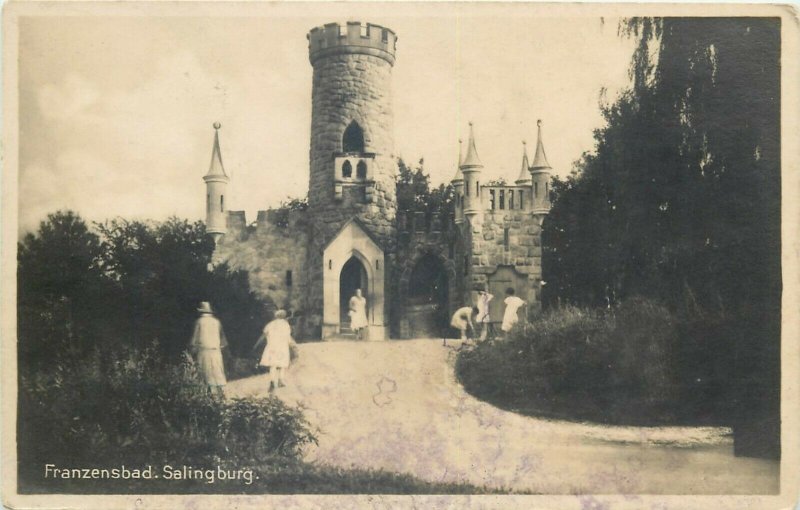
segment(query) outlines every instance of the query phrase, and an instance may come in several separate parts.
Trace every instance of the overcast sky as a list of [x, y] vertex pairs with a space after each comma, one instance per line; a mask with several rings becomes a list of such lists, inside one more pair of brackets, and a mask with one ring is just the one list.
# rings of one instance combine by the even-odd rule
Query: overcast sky
[[[209, 166], [215, 120], [222, 123], [220, 134], [224, 165], [231, 176], [231, 209], [243, 209], [252, 221], [257, 210], [272, 207], [288, 196], [304, 196], [307, 190], [312, 68], [308, 62], [306, 33], [312, 27], [344, 19], [363, 20], [355, 4], [350, 18], [304, 15], [248, 18], [126, 17], [23, 18], [20, 22], [20, 229], [34, 229], [49, 211], [70, 208], [92, 221], [113, 217], [164, 219], [173, 214], [195, 220], [204, 217], [204, 175]], [[567, 175], [582, 152], [593, 149], [592, 131], [603, 124], [598, 105], [600, 89], [608, 88], [610, 97], [627, 84], [632, 42], [617, 36], [617, 19], [590, 18], [570, 19], [543, 18], [525, 4], [500, 16], [473, 15], [463, 6], [458, 15], [444, 12], [425, 18], [396, 14], [388, 4], [379, 16], [370, 15], [368, 20], [390, 27], [398, 34], [397, 59], [393, 72], [396, 155], [415, 163], [422, 156], [435, 184], [450, 179], [455, 171], [459, 137], [466, 139], [469, 121], [474, 121], [478, 153], [485, 167], [483, 178], [515, 179], [520, 169], [523, 139], [535, 148], [536, 120], [542, 118], [547, 156], [556, 174]]]

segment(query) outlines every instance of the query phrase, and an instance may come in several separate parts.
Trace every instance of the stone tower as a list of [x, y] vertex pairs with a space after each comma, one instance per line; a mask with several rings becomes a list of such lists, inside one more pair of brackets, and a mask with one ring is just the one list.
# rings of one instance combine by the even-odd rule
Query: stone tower
[[210, 166], [208, 172], [203, 178], [206, 184], [206, 231], [217, 243], [227, 230], [227, 210], [226, 195], [229, 178], [224, 169], [222, 161], [219, 140], [219, 131], [221, 124], [217, 122], [214, 126], [215, 132]]
[[396, 34], [387, 28], [368, 23], [348, 22], [344, 24], [333, 23], [312, 29], [308, 35], [310, 62], [313, 68], [309, 203], [311, 230], [308, 261], [309, 287], [308, 304], [309, 322], [320, 324], [322, 337], [342, 334], [344, 299], [341, 294], [351, 291], [344, 281], [350, 269], [342, 267], [355, 257], [361, 265], [362, 287], [367, 287], [371, 339], [383, 338], [388, 321], [383, 276], [390, 266], [395, 240], [395, 185], [396, 163], [393, 156], [393, 111], [391, 85], [391, 73], [395, 58]]

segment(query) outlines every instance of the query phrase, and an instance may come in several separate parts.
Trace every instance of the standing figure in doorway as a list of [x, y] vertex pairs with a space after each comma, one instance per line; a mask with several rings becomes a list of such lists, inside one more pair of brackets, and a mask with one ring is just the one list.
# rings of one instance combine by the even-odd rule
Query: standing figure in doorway
[[196, 321], [191, 344], [191, 350], [195, 357], [199, 370], [212, 393], [223, 394], [223, 388], [226, 384], [223, 359], [221, 350], [227, 347], [227, 341], [221, 323], [214, 315], [209, 302], [202, 302], [197, 310], [201, 316]]
[[[460, 330], [462, 342], [467, 342], [467, 327], [473, 331], [473, 336], [475, 333], [475, 329], [472, 322], [472, 315], [480, 313], [477, 307], [471, 307], [467, 306], [458, 309], [452, 317], [451, 322], [452, 327]], [[443, 345], [446, 345], [446, 338], [443, 338]]]
[[522, 299], [514, 295], [516, 291], [510, 287], [505, 290], [507, 296], [504, 301], [506, 306], [502, 323], [501, 328], [503, 332], [507, 333], [512, 329], [513, 325], [517, 323], [519, 319], [516, 311], [521, 307], [526, 304]]
[[477, 321], [481, 324], [482, 328], [480, 336], [480, 340], [482, 341], [486, 340], [491, 326], [492, 327], [489, 307], [489, 303], [493, 298], [494, 296], [484, 289], [479, 290], [478, 305], [479, 311], [477, 317]]
[[291, 360], [290, 347], [295, 344], [291, 334], [291, 327], [286, 318], [288, 313], [284, 310], [280, 309], [275, 312], [275, 318], [266, 325], [261, 336], [257, 342], [265, 341], [266, 345], [259, 364], [269, 368], [270, 376], [270, 381], [269, 392], [273, 391], [278, 387], [286, 386], [283, 381], [284, 370], [288, 368]]
[[351, 321], [350, 328], [355, 331], [358, 339], [362, 341], [364, 328], [368, 327], [368, 322], [366, 312], [366, 308], [367, 302], [365, 297], [363, 297], [361, 289], [356, 289], [355, 294], [349, 301], [349, 314]]

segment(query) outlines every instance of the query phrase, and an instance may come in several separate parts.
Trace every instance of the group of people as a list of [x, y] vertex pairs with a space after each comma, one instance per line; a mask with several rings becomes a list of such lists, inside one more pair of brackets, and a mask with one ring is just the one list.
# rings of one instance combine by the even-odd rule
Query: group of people
[[[472, 320], [473, 315], [481, 326], [479, 340], [483, 341], [487, 339], [490, 333], [496, 335], [491, 317], [489, 304], [494, 296], [484, 289], [480, 289], [476, 306], [467, 306], [457, 309], [451, 320], [451, 326], [461, 331], [461, 341], [468, 341], [467, 331], [472, 329], [473, 335], [478, 335]], [[505, 308], [501, 326], [502, 333], [507, 334], [519, 320], [517, 313], [519, 309], [526, 304], [524, 300], [515, 295], [515, 290], [510, 287], [506, 289]], [[446, 346], [446, 337], [442, 342]]]
[[[198, 369], [212, 392], [221, 394], [227, 382], [225, 374], [222, 352], [227, 346], [227, 341], [221, 322], [214, 315], [209, 302], [202, 302], [197, 310], [200, 315], [196, 322], [191, 342], [191, 349], [197, 363]], [[296, 344], [291, 334], [291, 327], [287, 319], [287, 312], [281, 309], [276, 311], [273, 319], [267, 323], [253, 349], [255, 351], [263, 347], [258, 365], [269, 369], [270, 377], [269, 392], [284, 385], [284, 372], [289, 366], [291, 359], [290, 348]]]

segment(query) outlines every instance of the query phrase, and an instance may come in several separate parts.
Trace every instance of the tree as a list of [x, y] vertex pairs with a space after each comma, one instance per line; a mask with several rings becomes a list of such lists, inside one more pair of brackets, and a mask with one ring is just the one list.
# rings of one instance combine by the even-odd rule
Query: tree
[[407, 212], [422, 211], [426, 213], [426, 219], [429, 220], [434, 213], [439, 215], [442, 221], [448, 221], [454, 211], [454, 191], [451, 185], [442, 184], [435, 188], [430, 187], [430, 176], [424, 171], [424, 160], [420, 159], [417, 167], [413, 169], [405, 163], [404, 159], [398, 158], [397, 185], [397, 202], [398, 210]]
[[41, 222], [38, 230], [34, 233], [27, 233], [18, 245], [18, 341], [20, 359], [26, 363], [39, 365], [66, 351], [81, 352], [88, 346], [88, 338], [93, 335], [92, 320], [105, 311], [93, 305], [95, 300], [107, 294], [99, 265], [100, 245], [99, 237], [90, 230], [82, 218], [71, 211], [60, 211], [48, 215], [47, 220]]
[[[729, 339], [736, 357], [736, 398], [761, 417], [776, 416], [780, 328], [780, 25], [774, 18], [634, 18], [621, 23], [621, 33], [638, 39], [631, 66], [632, 87], [611, 104], [600, 105], [607, 125], [595, 132], [596, 149], [576, 163], [576, 176], [557, 184], [553, 209], [544, 226], [546, 291], [548, 302], [569, 301], [602, 304], [637, 294], [661, 299], [689, 319], [718, 323], [735, 332]], [[772, 419], [765, 436], [777, 437]]]

